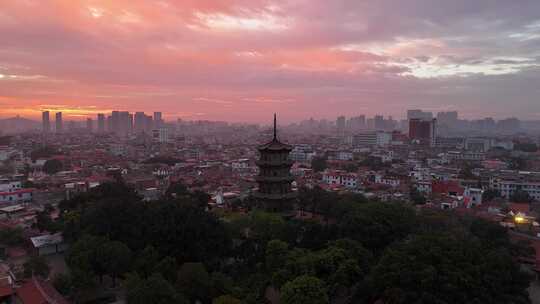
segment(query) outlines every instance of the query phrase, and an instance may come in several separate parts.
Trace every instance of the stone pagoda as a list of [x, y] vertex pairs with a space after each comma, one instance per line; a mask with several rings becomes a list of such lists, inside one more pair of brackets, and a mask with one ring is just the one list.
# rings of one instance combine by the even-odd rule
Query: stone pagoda
[[269, 142], [258, 147], [260, 155], [260, 159], [256, 162], [259, 168], [259, 174], [256, 178], [258, 185], [258, 191], [254, 192], [254, 197], [262, 203], [267, 210], [276, 211], [282, 211], [292, 208], [297, 193], [292, 191], [291, 183], [294, 179], [290, 172], [290, 169], [293, 163], [289, 158], [289, 154], [293, 146], [280, 142], [277, 138], [277, 131], [276, 116], [274, 113], [274, 120], [273, 139]]

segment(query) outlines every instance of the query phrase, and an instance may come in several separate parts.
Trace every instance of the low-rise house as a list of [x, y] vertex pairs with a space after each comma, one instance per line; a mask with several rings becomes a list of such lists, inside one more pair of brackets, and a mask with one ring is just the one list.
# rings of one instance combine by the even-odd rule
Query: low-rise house
[[137, 191], [137, 192], [141, 197], [142, 195], [142, 200], [146, 202], [155, 201], [159, 200], [159, 199], [162, 195], [162, 193], [159, 189], [155, 187], [150, 187], [152, 188], [148, 188], [141, 190]]
[[322, 177], [323, 182], [330, 185], [339, 184], [341, 183], [341, 173], [340, 171], [336, 171], [326, 170], [327, 171], [323, 172]]
[[495, 159], [491, 159], [489, 160], [485, 160], [481, 163], [483, 167], [487, 169], [498, 170], [504, 170], [508, 169], [508, 163], [500, 160]]
[[536, 200], [540, 200], [540, 173], [536, 172], [527, 172], [507, 171], [493, 177], [490, 182], [490, 188], [494, 189], [499, 191], [502, 197], [509, 199], [516, 191], [522, 191], [527, 193], [532, 198]]
[[21, 190], [17, 190], [2, 192], [0, 192], [0, 203], [18, 203], [31, 202], [33, 198], [33, 193], [34, 189], [19, 189]]
[[16, 205], [8, 206], [1, 208], [0, 209], [0, 219], [13, 219], [18, 217], [23, 214], [26, 210], [26, 207], [20, 204]]
[[231, 163], [231, 167], [233, 171], [243, 171], [249, 169], [249, 159], [239, 159], [232, 162]]
[[328, 159], [331, 160], [345, 161], [349, 161], [353, 160], [353, 153], [348, 151], [327, 151]]
[[429, 195], [432, 193], [432, 182], [430, 181], [420, 181], [415, 184], [417, 190], [422, 193]]
[[399, 177], [390, 175], [383, 175], [377, 174], [375, 177], [375, 183], [380, 184], [386, 185], [395, 188], [399, 187], [401, 183], [401, 179]]
[[55, 234], [49, 234], [33, 237], [30, 238], [32, 244], [38, 255], [47, 255], [59, 253], [64, 252], [69, 246], [65, 243], [61, 233], [57, 233]]
[[22, 182], [18, 180], [2, 179], [0, 179], [0, 192], [10, 192], [20, 190], [22, 189]]
[[470, 161], [481, 161], [485, 160], [486, 156], [484, 152], [468, 151], [451, 151], [447, 153], [447, 158], [448, 160], [457, 161], [461, 160]]
[[464, 192], [463, 197], [464, 195], [464, 202], [467, 208], [469, 208], [479, 206], [482, 204], [482, 196], [484, 191], [481, 189], [477, 188], [473, 188], [467, 187]]
[[356, 188], [358, 185], [358, 178], [356, 174], [352, 173], [347, 173], [349, 174], [345, 174], [341, 175], [341, 185], [345, 186], [347, 188]]
[[449, 198], [451, 199], [447, 199], [439, 203], [442, 210], [453, 209], [458, 208], [460, 204], [459, 200]]
[[343, 186], [347, 188], [356, 188], [358, 185], [358, 175], [354, 173], [348, 173], [341, 171], [335, 170], [326, 170], [322, 175], [322, 180], [325, 184]]

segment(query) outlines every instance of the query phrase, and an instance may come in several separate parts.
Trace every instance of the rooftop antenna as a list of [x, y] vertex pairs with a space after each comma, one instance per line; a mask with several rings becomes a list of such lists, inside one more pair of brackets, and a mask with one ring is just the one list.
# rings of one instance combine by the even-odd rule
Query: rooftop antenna
[[277, 140], [277, 124], [276, 113], [274, 113], [274, 138], [272, 139]]

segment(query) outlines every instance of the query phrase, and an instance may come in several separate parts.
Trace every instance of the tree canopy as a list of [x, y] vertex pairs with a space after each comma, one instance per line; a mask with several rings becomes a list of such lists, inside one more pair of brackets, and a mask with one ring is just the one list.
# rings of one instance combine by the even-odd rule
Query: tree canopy
[[42, 256], [32, 256], [25, 262], [23, 266], [24, 268], [24, 276], [27, 277], [38, 276], [46, 279], [49, 275], [50, 271], [50, 267], [47, 262], [45, 258]]
[[514, 145], [514, 149], [518, 151], [533, 153], [537, 152], [538, 151], [538, 147], [537, 144], [533, 143], [517, 143]]
[[43, 166], [43, 170], [46, 174], [51, 175], [53, 175], [63, 170], [63, 164], [60, 160], [54, 159], [50, 159], [45, 162]]
[[465, 239], [450, 235], [420, 235], [409, 241], [393, 246], [387, 250], [368, 278], [367, 288], [357, 295], [358, 300], [371, 301], [379, 300], [388, 303], [529, 303], [527, 290], [530, 278], [520, 270], [519, 264], [514, 261], [506, 249], [487, 249], [479, 242], [472, 239]]
[[325, 170], [327, 167], [327, 161], [326, 157], [313, 157], [311, 164], [313, 171], [317, 172], [321, 172]]
[[206, 194], [191, 191], [181, 183], [171, 186], [169, 193], [158, 202], [143, 202], [134, 190], [118, 181], [99, 186], [60, 205], [61, 217], [57, 224], [72, 243], [65, 259], [70, 269], [70, 276], [55, 280], [64, 292], [75, 295], [102, 282], [102, 278], [121, 279], [126, 291], [127, 303], [155, 303], [252, 304], [265, 303], [270, 296], [285, 303], [389, 303], [528, 303], [527, 288], [531, 278], [520, 269], [516, 260], [529, 254], [529, 247], [512, 243], [505, 228], [493, 223], [440, 210], [425, 208], [419, 209], [404, 203], [370, 201], [360, 195], [328, 192], [320, 188], [301, 188], [297, 204], [299, 209], [317, 214], [311, 221], [255, 209], [248, 213], [228, 214], [220, 218], [205, 209]]
[[56, 154], [59, 154], [59, 151], [55, 148], [51, 146], [45, 146], [34, 149], [30, 152], [30, 156], [32, 160], [35, 160], [41, 158], [48, 158]]
[[532, 197], [528, 194], [528, 192], [521, 190], [517, 190], [510, 196], [510, 200], [511, 202], [520, 203], [529, 203], [533, 201]]
[[330, 302], [323, 282], [317, 278], [312, 276], [301, 276], [291, 281], [286, 283], [282, 290], [281, 299], [281, 303], [286, 304], [326, 304]]
[[126, 298], [128, 304], [188, 304], [189, 302], [182, 294], [178, 293], [176, 289], [166, 280], [159, 274], [154, 274], [147, 279], [143, 279], [135, 274], [130, 274], [125, 283], [127, 291]]
[[182, 200], [167, 200], [156, 202], [145, 203], [130, 189], [124, 186], [113, 187], [119, 183], [101, 185], [84, 197], [78, 197], [60, 204], [61, 208], [69, 212], [65, 212], [64, 234], [76, 238], [84, 234], [107, 237], [111, 240], [123, 242], [132, 250], [137, 251], [142, 250], [148, 246], [153, 246], [161, 256], [174, 256], [181, 262], [186, 261], [197, 261], [217, 259], [229, 249], [230, 242], [222, 223], [213, 215], [189, 198]]

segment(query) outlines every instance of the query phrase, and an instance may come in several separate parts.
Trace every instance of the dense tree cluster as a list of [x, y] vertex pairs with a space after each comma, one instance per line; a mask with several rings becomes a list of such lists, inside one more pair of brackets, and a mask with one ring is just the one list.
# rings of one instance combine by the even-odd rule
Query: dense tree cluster
[[320, 157], [313, 157], [313, 158], [311, 162], [311, 166], [314, 172], [321, 172], [327, 169], [328, 165], [327, 164], [327, 158], [324, 156]]
[[410, 192], [410, 199], [413, 203], [417, 205], [421, 205], [425, 204], [427, 200], [425, 196], [415, 187], [411, 187]]
[[50, 146], [42, 146], [44, 147], [39, 147], [31, 151], [30, 154], [31, 159], [34, 160], [42, 158], [48, 158], [56, 154], [57, 154], [61, 153], [55, 148]]
[[527, 161], [525, 158], [519, 157], [513, 157], [509, 159], [509, 168], [513, 170], [526, 170], [527, 168]]
[[487, 202], [489, 202], [496, 198], [501, 197], [501, 195], [500, 191], [492, 189], [487, 189], [489, 190], [485, 190], [482, 195], [482, 201]]
[[534, 200], [533, 199], [528, 193], [528, 192], [522, 190], [518, 190], [514, 192], [513, 193], [510, 197], [510, 201], [512, 202], [519, 203], [530, 203]]
[[372, 156], [368, 156], [368, 157], [358, 163], [360, 167], [366, 167], [374, 171], [378, 171], [390, 168], [391, 167], [391, 163], [386, 162], [386, 163], [382, 161], [381, 157]]
[[455, 235], [446, 235], [423, 235], [415, 236], [407, 242], [397, 244], [388, 249], [383, 255], [367, 280], [365, 289], [358, 293], [356, 297], [365, 301], [380, 300], [386, 303], [529, 303], [528, 294], [525, 289], [528, 285], [530, 279], [513, 260], [508, 251], [501, 248], [494, 249], [483, 246], [481, 242], [472, 238], [462, 238]]
[[517, 143], [514, 145], [514, 149], [518, 151], [533, 153], [537, 152], [538, 150], [538, 145], [534, 143]]
[[64, 237], [73, 243], [66, 260], [72, 270], [73, 282], [77, 280], [83, 289], [95, 283], [95, 279], [102, 281], [104, 276], [111, 278], [114, 286], [118, 277], [124, 278], [127, 273], [136, 273], [131, 278], [132, 286], [145, 286], [153, 284], [158, 280], [164, 279], [174, 285], [177, 278], [177, 266], [187, 262], [204, 262], [211, 266], [218, 265], [230, 249], [231, 241], [222, 222], [212, 214], [206, 211], [202, 202], [208, 199], [201, 194], [187, 191], [177, 198], [169, 197], [159, 202], [143, 202], [134, 191], [121, 182], [115, 182], [101, 185], [89, 192], [60, 203], [62, 214], [61, 221]]
[[462, 166], [459, 174], [459, 178], [464, 179], [473, 180], [478, 179], [478, 176], [474, 175], [473, 170], [480, 167], [481, 166], [477, 163], [467, 161], [462, 163]]
[[25, 239], [22, 228], [11, 228], [7, 227], [5, 228], [0, 229], [0, 244], [5, 245], [13, 246], [17, 245], [21, 245], [24, 243]]
[[9, 146], [11, 144], [13, 137], [11, 136], [0, 136], [0, 145], [5, 146]]
[[50, 159], [45, 162], [42, 169], [46, 174], [53, 175], [63, 170], [63, 164], [60, 160], [54, 159]]
[[27, 278], [34, 276], [45, 278], [47, 278], [48, 277], [50, 272], [50, 268], [47, 262], [43, 256], [33, 256], [23, 264], [24, 272], [24, 276]]
[[522, 247], [512, 244], [504, 228], [490, 223], [441, 211], [419, 211], [413, 207], [399, 203], [372, 202], [359, 195], [339, 195], [317, 188], [300, 190], [298, 209], [318, 215], [310, 221], [254, 209], [247, 214], [225, 214], [220, 218], [205, 210], [208, 198], [204, 193], [192, 192], [181, 184], [174, 184], [159, 202], [142, 202], [135, 192], [121, 183], [103, 184], [88, 193], [61, 203], [63, 233], [73, 244], [66, 258], [71, 271], [69, 276], [55, 278], [55, 285], [75, 297], [106, 277], [112, 286], [121, 278], [128, 304], [147, 303], [257, 304], [268, 303], [269, 297], [285, 304], [320, 303], [470, 303], [529, 303], [526, 291], [530, 278], [520, 270], [516, 257], [525, 252]]

